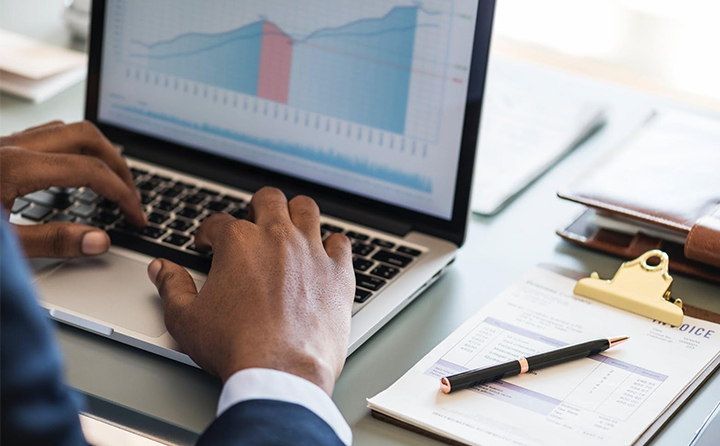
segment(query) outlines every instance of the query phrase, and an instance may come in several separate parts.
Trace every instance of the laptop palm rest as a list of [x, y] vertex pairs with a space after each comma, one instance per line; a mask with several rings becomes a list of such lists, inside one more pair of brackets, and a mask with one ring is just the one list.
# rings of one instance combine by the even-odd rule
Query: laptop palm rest
[[37, 270], [40, 262], [33, 262], [38, 274], [36, 285], [44, 302], [116, 327], [121, 327], [151, 337], [159, 337], [166, 332], [164, 321], [162, 303], [153, 284], [149, 280], [146, 273], [147, 263], [134, 260], [111, 252], [98, 258], [73, 259], [53, 264], [44, 264], [41, 271]]

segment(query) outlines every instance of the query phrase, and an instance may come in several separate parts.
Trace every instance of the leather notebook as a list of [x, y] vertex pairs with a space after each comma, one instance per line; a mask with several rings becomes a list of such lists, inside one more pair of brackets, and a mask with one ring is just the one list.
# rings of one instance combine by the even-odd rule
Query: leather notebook
[[566, 227], [558, 231], [559, 235], [570, 242], [628, 259], [634, 258], [651, 249], [662, 249], [669, 254], [671, 271], [720, 283], [720, 122], [703, 117], [676, 112], [656, 113], [617, 151], [600, 164], [594, 166], [567, 189], [558, 193], [559, 197], [586, 205], [588, 209]]

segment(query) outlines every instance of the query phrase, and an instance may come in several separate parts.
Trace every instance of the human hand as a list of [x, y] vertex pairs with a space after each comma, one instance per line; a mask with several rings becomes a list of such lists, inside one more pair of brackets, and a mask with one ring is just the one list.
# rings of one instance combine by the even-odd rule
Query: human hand
[[[51, 187], [88, 187], [109, 200], [117, 203], [131, 224], [141, 227], [147, 223], [132, 175], [121, 155], [93, 124], [86, 121], [67, 125], [57, 121], [0, 138], [0, 199], [5, 209], [11, 209], [15, 199], [33, 192]], [[72, 223], [49, 223], [29, 226], [17, 225], [16, 229], [27, 256], [32, 257], [66, 258], [102, 254], [110, 248], [110, 238], [105, 232], [93, 227]]]
[[288, 203], [283, 193], [276, 189], [264, 188], [252, 198], [249, 220], [237, 220], [227, 214], [217, 214], [206, 220], [196, 235], [195, 243], [198, 248], [213, 250], [212, 268], [200, 293], [186, 270], [168, 260], [156, 259], [148, 266], [148, 274], [158, 289], [165, 307], [165, 323], [170, 333], [186, 353], [202, 368], [226, 381], [235, 372], [249, 368], [266, 368], [284, 371], [304, 378], [316, 384], [330, 394], [341, 371], [346, 357], [355, 284], [350, 243], [345, 235], [335, 234], [322, 241], [319, 210], [314, 201], [306, 197], [296, 197]]

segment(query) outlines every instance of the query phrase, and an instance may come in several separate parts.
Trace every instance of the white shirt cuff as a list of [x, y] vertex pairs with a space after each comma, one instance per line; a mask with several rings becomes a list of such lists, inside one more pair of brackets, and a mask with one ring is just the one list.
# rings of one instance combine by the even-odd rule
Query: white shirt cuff
[[307, 380], [291, 374], [276, 370], [255, 368], [242, 370], [232, 375], [226, 382], [222, 391], [218, 404], [217, 417], [236, 404], [245, 401], [261, 399], [279, 401], [301, 405], [316, 414], [331, 427], [342, 442], [347, 446], [352, 445], [352, 431], [332, 400], [321, 388]]

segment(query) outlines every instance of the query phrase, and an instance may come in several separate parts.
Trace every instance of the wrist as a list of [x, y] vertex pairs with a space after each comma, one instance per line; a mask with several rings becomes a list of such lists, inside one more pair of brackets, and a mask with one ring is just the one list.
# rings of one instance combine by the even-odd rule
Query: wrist
[[280, 357], [256, 358], [245, 358], [241, 360], [234, 361], [220, 373], [220, 377], [224, 383], [237, 372], [248, 369], [266, 369], [277, 370], [297, 376], [306, 380], [318, 386], [329, 395], [332, 395], [335, 383], [336, 377], [332, 367], [328, 364], [312, 356], [300, 355], [284, 355]]

